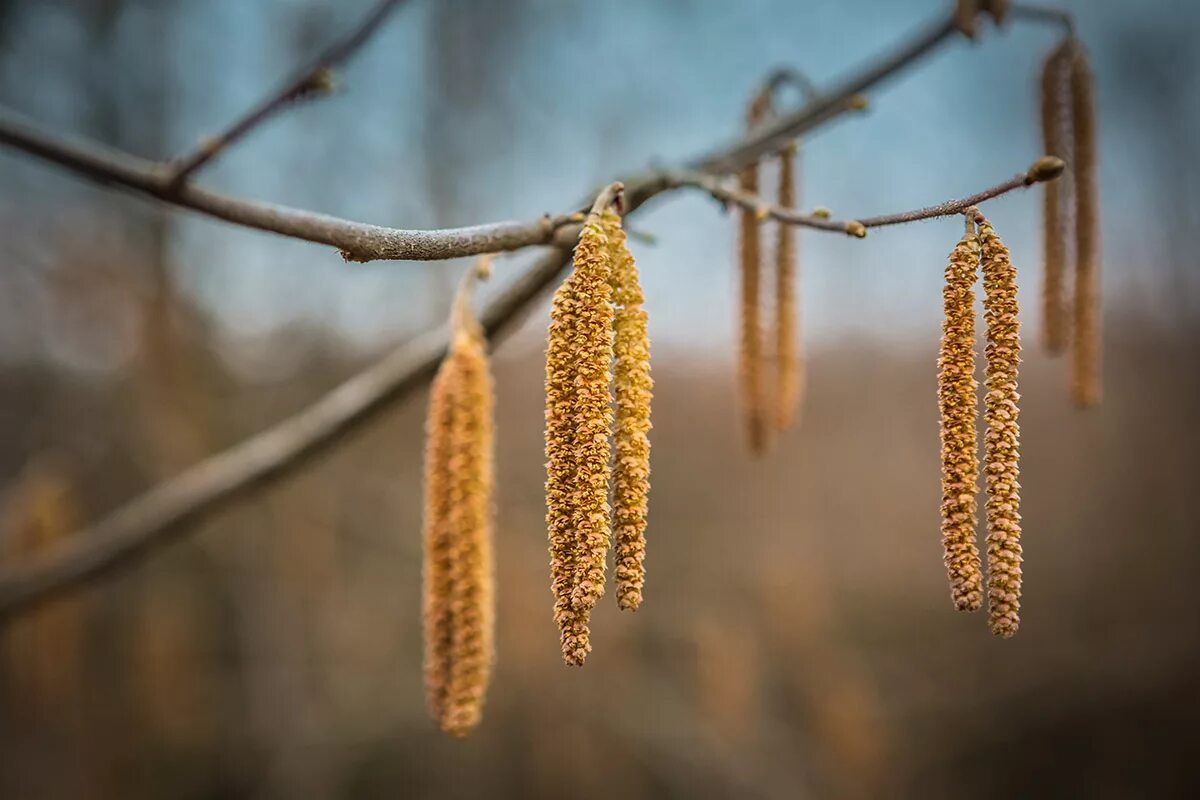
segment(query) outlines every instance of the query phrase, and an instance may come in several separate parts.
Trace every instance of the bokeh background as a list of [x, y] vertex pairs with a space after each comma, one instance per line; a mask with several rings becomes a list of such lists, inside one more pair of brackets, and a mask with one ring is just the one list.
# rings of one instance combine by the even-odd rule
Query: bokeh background
[[[550, 611], [542, 495], [542, 362], [545, 302], [494, 353], [498, 393], [498, 664], [482, 726], [464, 741], [447, 740], [425, 716], [420, 671], [420, 474], [424, 393], [393, 408], [300, 474], [221, 513], [183, 541], [109, 580], [8, 624], [0, 634], [0, 796], [16, 798], [435, 797], [827, 797], [1196, 796], [1200, 780], [1192, 739], [1200, 717], [1200, 617], [1196, 600], [1195, 421], [1200, 411], [1200, 273], [1196, 269], [1200, 176], [1193, 150], [1200, 135], [1200, 7], [1184, 0], [1069, 1], [1098, 76], [1104, 245], [1105, 403], [1077, 413], [1066, 398], [1066, 367], [1036, 347], [1040, 200], [1035, 192], [1010, 194], [986, 207], [1021, 270], [1027, 349], [1022, 377], [1026, 600], [1020, 636], [996, 641], [980, 616], [952, 612], [940, 559], [936, 363], [942, 268], [961, 226], [949, 219], [878, 231], [864, 241], [803, 234], [803, 318], [811, 383], [802, 421], [764, 460], [749, 459], [739, 435], [734, 387], [733, 225], [706, 196], [671, 194], [630, 221], [657, 243], [633, 242], [648, 296], [657, 381], [647, 602], [635, 616], [602, 604], [586, 668], [563, 667]], [[215, 223], [92, 186], [20, 154], [0, 152], [0, 551], [13, 564], [160, 481], [304, 406], [390, 348], [441, 322], [465, 263], [345, 265], [331, 250]], [[822, 2], [667, 0], [659, 3], [412, 0], [339, 75], [340, 92], [276, 117], [202, 176], [213, 188], [383, 224], [433, 228], [572, 208], [588, 188], [649, 164], [683, 159], [738, 136], [746, 98], [770, 68], [791, 64], [821, 83], [846, 73], [946, 10], [938, 0]], [[0, 0], [0, 102], [49, 125], [149, 157], [171, 157], [232, 119], [370, 7], [366, 0]], [[870, 110], [824, 128], [803, 143], [803, 197], [847, 217], [907, 209], [968, 193], [1022, 170], [1039, 152], [1035, 76], [1058, 31], [1021, 22], [944, 48], [870, 95]], [[497, 287], [519, 274], [528, 254], [498, 260]]]

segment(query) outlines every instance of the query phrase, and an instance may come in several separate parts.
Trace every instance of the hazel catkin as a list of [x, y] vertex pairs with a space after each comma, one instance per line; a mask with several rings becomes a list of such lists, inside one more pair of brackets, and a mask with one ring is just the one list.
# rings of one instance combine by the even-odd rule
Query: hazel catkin
[[[798, 322], [797, 286], [799, 269], [796, 251], [796, 228], [782, 221], [777, 227], [775, 290], [775, 356], [776, 360], [774, 421], [776, 429], [782, 431], [789, 428], [795, 423], [803, 401], [805, 366]], [[793, 210], [796, 206], [796, 177], [797, 147], [793, 142], [780, 153], [778, 203], [781, 208]]]
[[[761, 220], [755, 209], [741, 207], [739, 211], [739, 266], [740, 288], [739, 355], [740, 399], [742, 407], [748, 447], [752, 455], [764, 454], [768, 441], [768, 423], [765, 399], [765, 378], [763, 372], [763, 338], [761, 314], [762, 299]], [[762, 92], [753, 99], [747, 113], [747, 129], [752, 130], [763, 121], [770, 110], [770, 93]], [[759, 190], [759, 164], [747, 165], [738, 175], [739, 190], [749, 194], [757, 194]]]
[[492, 547], [493, 465], [493, 389], [483, 332], [469, 310], [468, 299], [473, 276], [467, 276], [456, 300], [451, 348], [433, 381], [428, 415], [425, 466], [424, 596], [425, 679], [427, 700], [431, 712], [444, 731], [463, 737], [479, 722], [494, 658], [494, 587]]
[[548, 337], [546, 391], [547, 518], [556, 620], [560, 628], [564, 661], [581, 666], [590, 648], [588, 624], [591, 610], [604, 591], [606, 558], [611, 536], [609, 492], [612, 417], [610, 391], [614, 313], [611, 298], [609, 243], [599, 213], [591, 213], [585, 222], [575, 251], [572, 273], [555, 294]]
[[1096, 170], [1096, 115], [1093, 78], [1086, 54], [1076, 42], [1071, 60], [1070, 87], [1074, 140], [1075, 234], [1076, 260], [1073, 314], [1073, 346], [1071, 372], [1071, 394], [1075, 405], [1082, 408], [1098, 404], [1101, 395], [1100, 376], [1100, 297], [1098, 253], [1098, 192]]
[[610, 209], [602, 217], [608, 235], [612, 267], [611, 278], [615, 309], [614, 332], [614, 384], [616, 405], [615, 458], [613, 477], [613, 524], [616, 590], [619, 608], [634, 611], [640, 606], [645, 577], [645, 533], [647, 522], [650, 464], [650, 417], [653, 383], [650, 373], [650, 348], [644, 299], [635, 261], [629, 251], [619, 215]]
[[982, 601], [982, 578], [976, 538], [976, 506], [978, 466], [976, 381], [974, 377], [975, 316], [973, 287], [977, 280], [980, 261], [980, 245], [973, 218], [969, 211], [966, 232], [951, 254], [945, 272], [943, 329], [938, 364], [938, 390], [942, 470], [941, 523], [945, 565], [955, 608], [964, 611], [978, 610]]
[[[1068, 263], [1069, 186], [1064, 178], [1044, 182], [1043, 208], [1042, 342], [1045, 350], [1054, 356], [1065, 351], [1068, 337], [1068, 321], [1065, 305], [1065, 279]], [[1069, 79], [1071, 55], [1070, 43], [1066, 42], [1055, 49], [1043, 64], [1040, 85], [1043, 152], [1071, 162]]]
[[992, 632], [1007, 639], [1015, 634], [1019, 626], [1022, 550], [1020, 539], [1018, 366], [1020, 361], [1020, 348], [1016, 272], [1008, 252], [988, 221], [981, 219], [979, 223], [984, 291], [984, 315], [987, 326], [985, 416], [986, 420], [985, 453], [989, 620]]

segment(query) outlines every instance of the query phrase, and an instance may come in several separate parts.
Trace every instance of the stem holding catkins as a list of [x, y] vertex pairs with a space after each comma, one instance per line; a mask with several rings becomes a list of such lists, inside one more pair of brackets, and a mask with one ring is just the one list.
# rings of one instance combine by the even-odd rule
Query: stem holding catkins
[[1093, 78], [1086, 54], [1081, 45], [1074, 43], [1070, 82], [1074, 138], [1074, 179], [1076, 207], [1076, 263], [1073, 318], [1074, 328], [1071, 379], [1071, 395], [1076, 406], [1084, 408], [1098, 404], [1101, 395], [1100, 376], [1100, 297], [1098, 253], [1098, 192], [1096, 170], [1096, 115]]
[[483, 331], [468, 305], [474, 280], [487, 276], [491, 264], [483, 259], [463, 280], [452, 310], [452, 346], [434, 381], [427, 422], [424, 586], [425, 680], [429, 708], [443, 730], [455, 736], [464, 736], [479, 722], [494, 657], [494, 588], [492, 544], [494, 478], [493, 455], [493, 390]]
[[1020, 348], [1016, 272], [1007, 250], [988, 221], [980, 216], [978, 220], [982, 252], [985, 321], [987, 330], [985, 416], [987, 424], [985, 439], [989, 619], [992, 632], [1007, 639], [1015, 634], [1019, 626], [1022, 550], [1020, 540], [1018, 365], [1020, 361]]
[[955, 607], [962, 611], [976, 611], [982, 604], [982, 577], [976, 537], [976, 504], [978, 471], [977, 416], [977, 383], [974, 377], [975, 359], [975, 316], [973, 287], [977, 280], [980, 263], [980, 244], [975, 223], [976, 209], [966, 211], [966, 232], [952, 252], [945, 273], [943, 330], [938, 363], [938, 389], [942, 470], [942, 535], [945, 565]]

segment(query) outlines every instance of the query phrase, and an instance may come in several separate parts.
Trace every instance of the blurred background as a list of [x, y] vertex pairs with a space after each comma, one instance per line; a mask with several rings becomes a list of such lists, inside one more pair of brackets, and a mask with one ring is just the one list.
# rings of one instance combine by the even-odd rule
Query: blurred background
[[[864, 241], [806, 233], [800, 238], [810, 387], [801, 425], [756, 462], [742, 444], [734, 394], [733, 224], [708, 197], [672, 193], [630, 221], [657, 243], [633, 242], [648, 297], [656, 386], [647, 600], [637, 615], [618, 614], [608, 597], [594, 620], [594, 651], [582, 671], [562, 666], [551, 610], [543, 516], [542, 391], [546, 302], [493, 355], [498, 391], [498, 662], [482, 725], [465, 741], [447, 739], [425, 715], [420, 668], [420, 480], [424, 392], [393, 408], [296, 476], [239, 504], [141, 565], [11, 622], [0, 633], [0, 798], [749, 797], [1196, 796], [1200, 777], [1190, 739], [1200, 719], [1200, 621], [1193, 585], [1199, 546], [1193, 478], [1200, 396], [1200, 275], [1196, 268], [1200, 174], [1192, 149], [1200, 134], [1200, 7], [1185, 0], [1069, 1], [1099, 80], [1106, 398], [1097, 410], [1074, 412], [1066, 396], [1066, 367], [1037, 348], [1041, 197], [1015, 192], [986, 206], [1021, 273], [1026, 349], [1022, 383], [1026, 598], [1020, 635], [1008, 642], [990, 636], [983, 617], [953, 612], [941, 563], [936, 375], [943, 265], [961, 230], [955, 218], [878, 231]], [[182, 469], [296, 411], [397, 344], [442, 321], [465, 263], [345, 265], [332, 250], [217, 223], [92, 186], [20, 154], [0, 150], [0, 553], [13, 564]], [[739, 136], [745, 101], [770, 68], [790, 64], [824, 84], [882, 52], [946, 9], [940, 1], [587, 3], [543, 0], [413, 0], [344, 68], [335, 96], [284, 112], [218, 161], [199, 181], [220, 190], [399, 227], [450, 226], [572, 208], [588, 188], [649, 164], [684, 159]], [[155, 159], [179, 154], [235, 117], [369, 9], [368, 0], [0, 0], [0, 102], [51, 126]], [[870, 110], [817, 131], [802, 147], [803, 201], [848, 217], [908, 209], [973, 192], [1023, 170], [1040, 152], [1035, 76], [1059, 31], [1020, 22], [946, 47], [870, 95]], [[499, 259], [492, 293], [519, 273], [533, 253]]]

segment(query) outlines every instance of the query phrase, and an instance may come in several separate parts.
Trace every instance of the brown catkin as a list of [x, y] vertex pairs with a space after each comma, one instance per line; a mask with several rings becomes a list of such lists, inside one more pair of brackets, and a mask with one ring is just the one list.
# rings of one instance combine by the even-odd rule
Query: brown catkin
[[493, 462], [493, 390], [484, 337], [466, 305], [469, 277], [457, 301], [452, 346], [434, 379], [427, 420], [425, 468], [424, 577], [423, 610], [426, 694], [431, 713], [444, 731], [463, 737], [479, 722], [494, 657], [494, 599], [492, 554]]
[[[776, 244], [775, 329], [776, 372], [775, 381], [775, 425], [777, 430], [786, 430], [795, 423], [802, 403], [804, 388], [804, 360], [799, 331], [797, 298], [798, 264], [796, 252], [796, 227], [780, 222], [777, 230], [778, 236]], [[793, 144], [783, 150], [780, 156], [779, 173], [778, 206], [791, 210], [796, 207], [796, 176], [797, 146]]]
[[548, 337], [546, 393], [547, 518], [556, 620], [560, 627], [564, 660], [569, 664], [581, 666], [590, 650], [588, 623], [591, 610], [604, 591], [605, 563], [612, 533], [608, 497], [610, 471], [612, 410], [610, 389], [613, 346], [613, 312], [608, 241], [598, 214], [588, 215], [575, 250], [573, 272], [555, 294]]
[[977, 19], [981, 9], [981, 0], [957, 0], [953, 17], [954, 25], [963, 35], [973, 39], [977, 31]]
[[[754, 209], [740, 208], [739, 215], [740, 327], [739, 332], [739, 362], [740, 392], [748, 447], [753, 455], [761, 455], [767, 448], [768, 426], [763, 368], [763, 339], [761, 313], [762, 302], [761, 277], [761, 218]], [[747, 113], [747, 128], [751, 130], [760, 124], [770, 110], [769, 93], [761, 93], [754, 98]], [[756, 195], [759, 190], [759, 165], [755, 163], [744, 168], [738, 175], [739, 190]]]
[[964, 611], [976, 611], [982, 603], [982, 578], [976, 538], [976, 506], [978, 466], [976, 381], [974, 377], [975, 316], [973, 287], [977, 279], [980, 262], [980, 245], [973, 219], [969, 219], [967, 231], [951, 254], [945, 272], [943, 333], [940, 346], [938, 390], [942, 468], [942, 534], [945, 565], [955, 608]]
[[1081, 408], [1097, 404], [1101, 398], [1100, 371], [1100, 292], [1098, 270], [1098, 195], [1096, 169], [1096, 115], [1093, 77], [1085, 51], [1076, 43], [1071, 62], [1070, 86], [1074, 141], [1074, 178], [1076, 209], [1076, 262], [1073, 315], [1074, 334], [1071, 379], [1071, 393], [1074, 403]]
[[1020, 360], [1020, 347], [1016, 275], [1007, 250], [987, 220], [980, 220], [984, 291], [984, 314], [987, 332], [985, 415], [986, 420], [985, 453], [988, 573], [989, 623], [993, 633], [1006, 638], [1016, 634], [1019, 624], [1022, 550], [1020, 540], [1018, 367]]
[[641, 605], [645, 574], [644, 566], [650, 466], [650, 413], [653, 385], [650, 370], [650, 348], [644, 299], [635, 262], [629, 251], [619, 215], [609, 209], [602, 217], [608, 237], [612, 267], [611, 279], [615, 309], [614, 334], [614, 380], [616, 408], [615, 459], [613, 475], [613, 489], [616, 593], [619, 607], [625, 610], [635, 610]]
[[[1065, 177], [1044, 182], [1043, 207], [1043, 250], [1044, 266], [1042, 290], [1042, 343], [1045, 350], [1052, 355], [1059, 355], [1065, 350], [1068, 338], [1068, 321], [1065, 306], [1065, 281], [1068, 254], [1069, 192]], [[1043, 64], [1041, 76], [1041, 113], [1043, 152], [1071, 162], [1069, 83], [1071, 52], [1070, 44], [1065, 42], [1053, 51]]]

